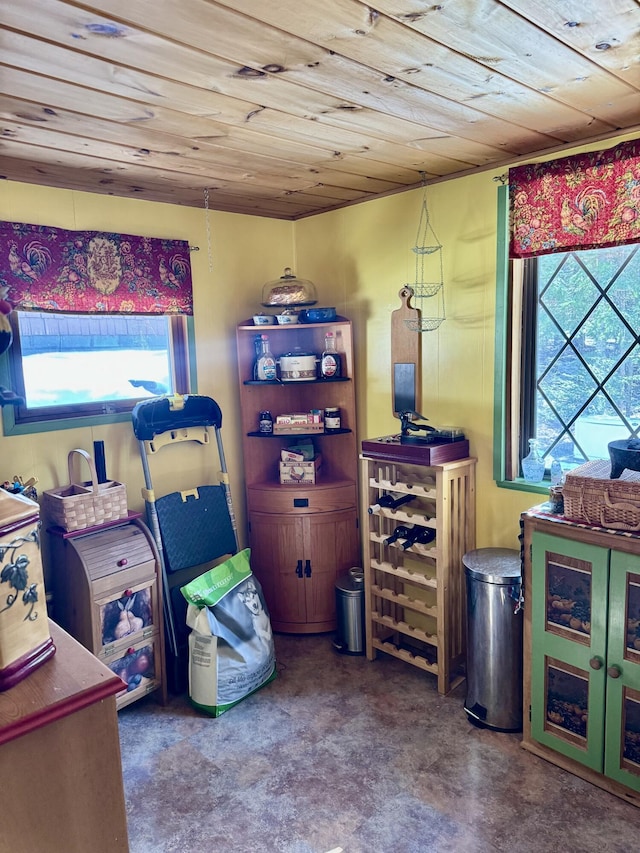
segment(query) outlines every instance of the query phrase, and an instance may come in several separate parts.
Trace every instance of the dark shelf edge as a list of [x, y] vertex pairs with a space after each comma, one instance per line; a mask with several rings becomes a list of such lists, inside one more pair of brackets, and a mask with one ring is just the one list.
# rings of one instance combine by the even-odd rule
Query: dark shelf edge
[[339, 382], [351, 382], [351, 377], [339, 377], [337, 378], [332, 378], [308, 380], [299, 380], [301, 381], [291, 380], [286, 381], [278, 380], [244, 380], [243, 384], [247, 386], [251, 385], [266, 386], [287, 386], [304, 384], [305, 385], [311, 385], [315, 384], [324, 385]]
[[338, 429], [320, 432], [300, 433], [302, 432], [282, 433], [261, 433], [257, 431], [248, 432], [246, 436], [266, 439], [277, 438], [300, 438], [313, 437], [342, 434], [348, 434], [352, 432], [352, 430], [347, 428]]

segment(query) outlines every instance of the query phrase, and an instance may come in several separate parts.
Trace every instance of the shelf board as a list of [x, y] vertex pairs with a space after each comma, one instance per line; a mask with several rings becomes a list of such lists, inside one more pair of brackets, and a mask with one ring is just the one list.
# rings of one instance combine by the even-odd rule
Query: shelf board
[[369, 477], [369, 485], [371, 488], [411, 495], [417, 498], [421, 497], [426, 499], [435, 500], [437, 496], [435, 480], [431, 477], [428, 482], [416, 482], [409, 484], [402, 482], [397, 482], [387, 479], [377, 479], [374, 477]]
[[439, 669], [437, 663], [431, 663], [424, 657], [418, 654], [413, 653], [390, 642], [383, 641], [375, 637], [372, 642], [373, 648], [377, 649], [400, 659], [435, 675], [439, 675]]
[[355, 481], [346, 478], [342, 479], [324, 478], [315, 484], [307, 483], [302, 483], [299, 485], [283, 484], [276, 480], [272, 480], [255, 483], [248, 483], [246, 488], [251, 489], [284, 491], [294, 493], [298, 490], [305, 490], [309, 489], [316, 490], [320, 490], [327, 489], [332, 490], [342, 487], [351, 487], [355, 485]]
[[392, 629], [393, 631], [415, 639], [429, 645], [438, 647], [438, 638], [436, 634], [429, 634], [424, 630], [410, 625], [404, 621], [396, 620], [389, 616], [383, 615], [378, 612], [374, 611], [371, 616], [372, 622]]
[[[239, 324], [238, 329], [253, 331], [262, 334], [267, 334], [272, 333], [277, 330], [278, 332], [285, 331], [330, 327], [337, 325], [343, 325], [351, 322], [345, 317], [337, 314], [334, 319], [320, 322], [310, 323], [312, 322], [285, 324], [281, 325], [277, 323], [265, 324], [260, 324], [256, 325], [252, 320], [245, 320]], [[283, 310], [289, 306], [283, 305], [281, 307]], [[275, 308], [278, 306], [269, 306]]]
[[351, 382], [351, 377], [337, 377], [300, 380], [282, 380], [278, 379], [272, 380], [244, 380], [243, 383], [246, 386], [287, 386], [312, 385], [316, 384], [323, 385], [342, 382]]
[[[441, 555], [436, 543], [432, 545], [428, 546], [418, 543], [413, 543], [410, 548], [401, 551], [401, 553], [405, 553], [410, 556], [413, 554], [431, 558], [435, 561]], [[380, 545], [385, 545], [386, 535], [380, 535], [374, 532], [369, 532], [369, 540]], [[393, 542], [385, 546], [400, 550], [400, 542]]]
[[315, 437], [328, 436], [342, 434], [348, 434], [352, 432], [352, 430], [347, 428], [339, 428], [326, 431], [310, 432], [301, 432], [297, 431], [272, 433], [261, 433], [257, 431], [254, 431], [247, 433], [248, 436], [262, 439], [281, 438], [287, 438], [293, 436], [300, 438], [301, 437]]
[[384, 588], [372, 583], [371, 592], [376, 598], [380, 598], [399, 606], [430, 617], [437, 618], [437, 606], [431, 606], [420, 600], [414, 599], [403, 593], [397, 593], [390, 589]]
[[423, 586], [434, 589], [438, 588], [437, 578], [430, 578], [420, 572], [412, 571], [403, 567], [395, 567], [390, 563], [379, 561], [371, 559], [371, 569], [383, 572], [390, 575], [410, 582], [416, 585]]

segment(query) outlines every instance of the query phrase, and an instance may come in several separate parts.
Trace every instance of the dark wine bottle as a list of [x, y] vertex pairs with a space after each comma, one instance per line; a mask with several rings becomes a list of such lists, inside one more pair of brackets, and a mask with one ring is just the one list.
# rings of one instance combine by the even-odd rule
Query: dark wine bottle
[[411, 533], [412, 529], [404, 525], [398, 525], [394, 530], [392, 534], [388, 537], [384, 539], [384, 544], [389, 545], [395, 542], [399, 539], [405, 539]]
[[410, 535], [405, 538], [401, 545], [402, 550], [406, 550], [414, 544], [428, 544], [434, 540], [436, 536], [436, 531], [432, 528], [415, 525], [410, 531]]
[[415, 499], [413, 495], [399, 493], [395, 497], [391, 494], [383, 495], [379, 498], [377, 502], [368, 507], [368, 514], [377, 514], [382, 508], [395, 509]]

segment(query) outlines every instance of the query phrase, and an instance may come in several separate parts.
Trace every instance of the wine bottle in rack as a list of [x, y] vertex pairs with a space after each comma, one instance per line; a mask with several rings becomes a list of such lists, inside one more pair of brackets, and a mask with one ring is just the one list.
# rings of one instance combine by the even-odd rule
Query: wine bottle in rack
[[415, 525], [410, 531], [410, 535], [405, 538], [400, 547], [404, 550], [408, 549], [414, 544], [428, 544], [434, 540], [436, 536], [436, 531], [432, 528]]
[[395, 542], [400, 539], [404, 539], [412, 533], [412, 529], [407, 526], [403, 525], [398, 525], [394, 530], [392, 534], [388, 537], [384, 539], [384, 544], [389, 545]]
[[377, 514], [382, 508], [395, 509], [415, 499], [415, 496], [402, 493], [394, 493], [380, 496], [377, 502], [368, 507], [368, 514]]

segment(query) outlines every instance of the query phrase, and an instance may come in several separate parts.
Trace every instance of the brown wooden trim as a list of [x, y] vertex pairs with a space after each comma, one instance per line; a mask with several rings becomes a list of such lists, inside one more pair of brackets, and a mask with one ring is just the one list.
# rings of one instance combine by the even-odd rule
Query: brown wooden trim
[[55, 643], [56, 653], [50, 660], [8, 691], [0, 694], [0, 744], [8, 742], [114, 695], [122, 689], [123, 681], [53, 622], [49, 620], [51, 639]]

